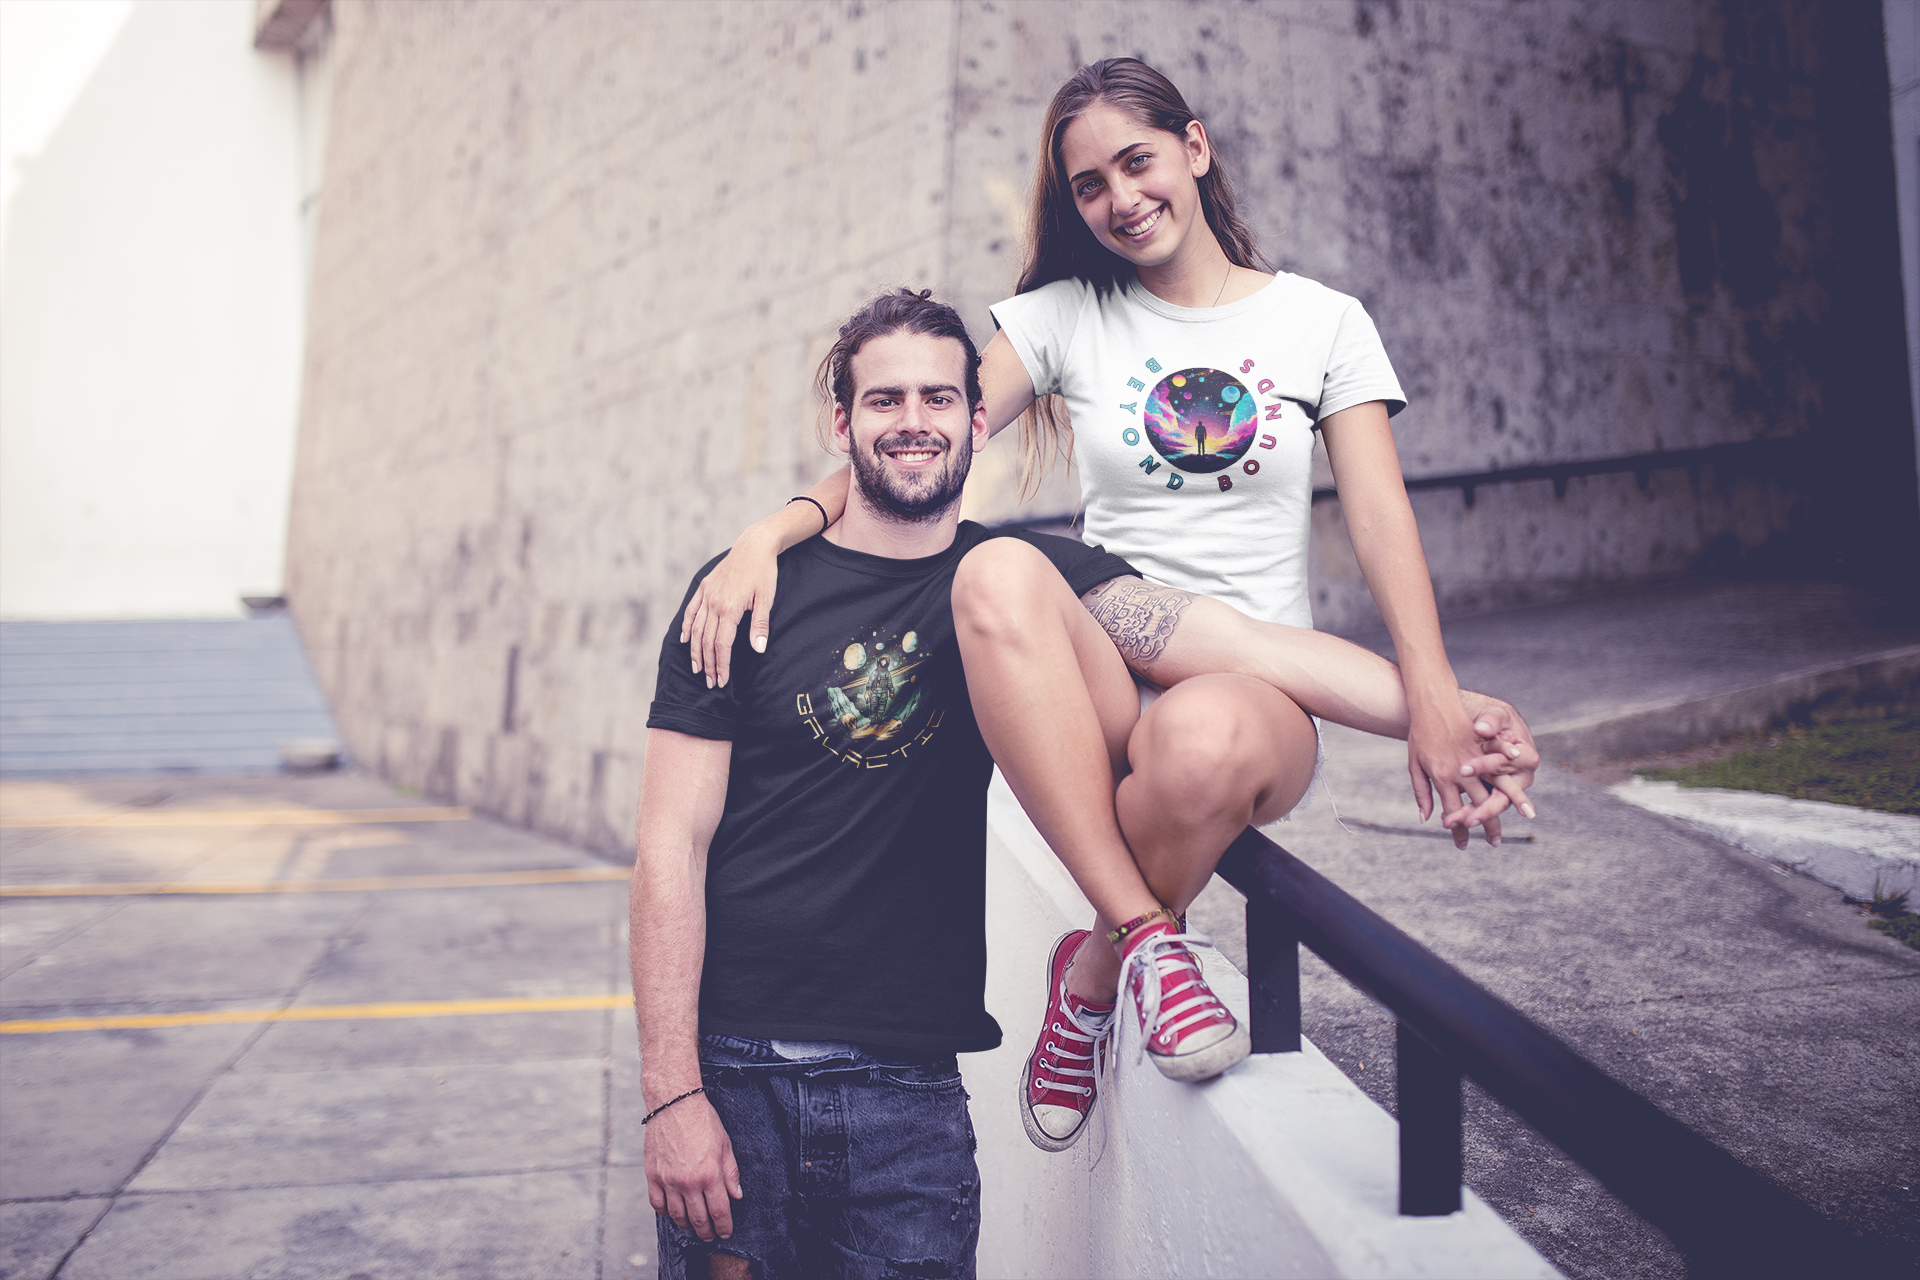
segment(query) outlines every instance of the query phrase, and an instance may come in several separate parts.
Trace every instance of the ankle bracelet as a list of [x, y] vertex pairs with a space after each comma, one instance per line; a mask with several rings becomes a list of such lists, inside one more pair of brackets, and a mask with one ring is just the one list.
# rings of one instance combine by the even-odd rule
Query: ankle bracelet
[[1106, 935], [1110, 943], [1117, 943], [1140, 929], [1161, 919], [1165, 919], [1178, 930], [1181, 926], [1180, 918], [1170, 909], [1162, 906], [1120, 925]]

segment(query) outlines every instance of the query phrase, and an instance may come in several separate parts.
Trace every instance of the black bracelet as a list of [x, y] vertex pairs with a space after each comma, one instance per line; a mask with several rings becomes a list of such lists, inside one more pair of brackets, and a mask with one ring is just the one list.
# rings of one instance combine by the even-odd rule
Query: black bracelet
[[804, 501], [814, 505], [819, 512], [823, 521], [822, 529], [823, 533], [830, 523], [823, 506], [818, 501], [807, 495], [800, 495], [790, 499], [787, 506], [796, 501]]
[[643, 1127], [659, 1114], [677, 1103], [695, 1095], [705, 1092], [706, 1087], [702, 1085], [679, 1095], [646, 1114], [640, 1123]]

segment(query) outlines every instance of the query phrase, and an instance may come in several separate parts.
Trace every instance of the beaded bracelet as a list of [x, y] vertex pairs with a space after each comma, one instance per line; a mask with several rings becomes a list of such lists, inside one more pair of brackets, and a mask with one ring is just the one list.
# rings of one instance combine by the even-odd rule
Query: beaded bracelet
[[642, 1128], [655, 1117], [677, 1103], [698, 1094], [705, 1092], [706, 1087], [702, 1085], [677, 1096], [646, 1114], [640, 1122]]
[[1178, 929], [1181, 927], [1180, 918], [1170, 909], [1163, 906], [1118, 926], [1115, 930], [1108, 932], [1107, 937], [1110, 943], [1117, 943], [1139, 929], [1163, 917]]

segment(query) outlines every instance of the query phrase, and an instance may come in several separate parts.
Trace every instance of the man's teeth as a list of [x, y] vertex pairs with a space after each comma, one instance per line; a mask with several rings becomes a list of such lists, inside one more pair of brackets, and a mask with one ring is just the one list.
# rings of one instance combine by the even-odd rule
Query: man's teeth
[[900, 460], [909, 462], [927, 460], [937, 456], [938, 451], [926, 449], [918, 450], [900, 450], [890, 451], [890, 456]]
[[1164, 206], [1140, 222], [1130, 227], [1124, 226], [1120, 229], [1120, 234], [1130, 237], [1137, 237], [1145, 234], [1155, 226], [1164, 212]]

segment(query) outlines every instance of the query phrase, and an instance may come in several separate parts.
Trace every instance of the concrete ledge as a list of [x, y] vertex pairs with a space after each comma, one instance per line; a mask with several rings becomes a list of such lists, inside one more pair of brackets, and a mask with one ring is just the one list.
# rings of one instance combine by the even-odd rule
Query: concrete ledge
[[[990, 800], [988, 1006], [1002, 1022], [1006, 1042], [995, 1052], [962, 1058], [978, 1133], [983, 1185], [983, 1227], [978, 1270], [989, 1276], [1220, 1277], [1551, 1277], [1560, 1274], [1469, 1190], [1462, 1211], [1444, 1218], [1401, 1218], [1397, 1213], [1397, 1125], [1309, 1043], [1301, 1054], [1258, 1056], [1215, 1082], [1195, 1088], [1165, 1080], [1150, 1064], [1134, 1064], [1137, 1036], [1126, 1033], [1091, 1133], [1066, 1154], [1042, 1153], [1026, 1140], [1016, 1109], [1020, 1073], [1041, 1013], [1040, 979], [1052, 941], [1069, 927], [1084, 927], [1092, 912], [997, 775]], [[1239, 1016], [1247, 1016], [1246, 979], [1210, 949], [1201, 955], [1210, 983]]]
[[1646, 704], [1537, 730], [1536, 741], [1545, 758], [1576, 764], [1677, 749], [1741, 731], [1762, 728], [1775, 718], [1802, 708], [1841, 699], [1911, 698], [1920, 687], [1920, 644], [1888, 650], [1857, 661], [1805, 669], [1759, 685], [1685, 700]]
[[1920, 898], [1920, 817], [1865, 810], [1846, 806], [1756, 793], [1703, 788], [1688, 789], [1675, 782], [1651, 782], [1637, 778], [1610, 787], [1611, 793], [1641, 808], [1684, 822], [1722, 841], [1808, 875], [1860, 899], [1869, 899], [1876, 889], [1889, 895], [1904, 890]]

